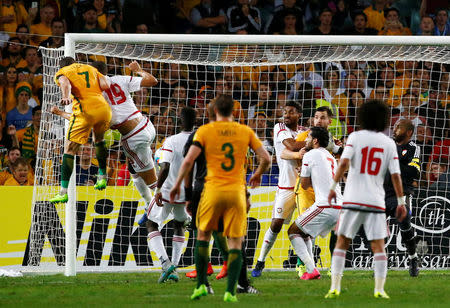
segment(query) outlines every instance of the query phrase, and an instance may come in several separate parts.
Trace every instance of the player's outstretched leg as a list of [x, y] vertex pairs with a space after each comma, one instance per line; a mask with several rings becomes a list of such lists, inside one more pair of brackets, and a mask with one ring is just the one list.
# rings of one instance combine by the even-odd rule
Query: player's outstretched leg
[[99, 190], [103, 190], [106, 188], [107, 184], [107, 175], [106, 171], [107, 161], [107, 150], [105, 144], [105, 143], [102, 139], [102, 141], [95, 143], [96, 157], [98, 161], [99, 167], [99, 175], [98, 173], [96, 184], [94, 185], [94, 189]]
[[63, 159], [61, 169], [61, 189], [59, 194], [49, 200], [52, 203], [64, 203], [68, 201], [68, 196], [67, 191], [69, 183], [70, 178], [73, 170], [74, 160], [74, 156], [70, 154], [64, 153], [63, 155]]

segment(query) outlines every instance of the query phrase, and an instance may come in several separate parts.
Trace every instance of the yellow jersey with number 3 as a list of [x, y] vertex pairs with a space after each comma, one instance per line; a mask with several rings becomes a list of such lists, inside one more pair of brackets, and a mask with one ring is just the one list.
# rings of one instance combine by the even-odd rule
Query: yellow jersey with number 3
[[106, 106], [110, 107], [107, 102], [103, 97], [99, 82], [99, 78], [104, 76], [95, 68], [87, 64], [75, 63], [68, 66], [63, 67], [55, 74], [54, 81], [59, 87], [59, 78], [63, 75], [68, 78], [71, 84], [71, 93], [75, 99], [73, 102], [73, 111], [76, 112], [79, 107], [79, 112], [91, 111]]
[[246, 125], [234, 122], [217, 121], [201, 126], [197, 131], [193, 139], [194, 144], [200, 146], [203, 150], [206, 159], [207, 169], [207, 174], [205, 178], [205, 190], [207, 187], [222, 191], [227, 191], [245, 189], [245, 168], [247, 151], [249, 147], [255, 150], [262, 146], [262, 142], [258, 138], [252, 129]]

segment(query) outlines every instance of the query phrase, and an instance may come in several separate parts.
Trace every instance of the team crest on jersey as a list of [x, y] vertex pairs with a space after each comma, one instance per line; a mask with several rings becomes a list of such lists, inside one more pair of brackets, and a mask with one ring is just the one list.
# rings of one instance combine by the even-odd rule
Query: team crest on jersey
[[282, 212], [282, 208], [277, 208], [277, 212], [280, 213]]
[[402, 152], [402, 156], [404, 156], [407, 152], [407, 151], [405, 148]]

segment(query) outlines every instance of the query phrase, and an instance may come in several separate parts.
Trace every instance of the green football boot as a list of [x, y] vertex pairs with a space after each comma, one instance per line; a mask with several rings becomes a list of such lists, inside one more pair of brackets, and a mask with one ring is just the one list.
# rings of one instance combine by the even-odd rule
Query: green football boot
[[106, 178], [102, 178], [98, 180], [97, 181], [95, 185], [94, 184], [94, 189], [97, 190], [103, 190], [105, 189], [107, 185], [107, 181]]
[[68, 200], [68, 195], [67, 193], [65, 194], [58, 194], [49, 200], [52, 203], [66, 203]]
[[199, 288], [194, 289], [194, 290], [190, 298], [192, 300], [196, 300], [201, 298], [199, 297], [206, 296], [208, 293], [208, 289], [205, 284], [203, 284], [198, 287]]

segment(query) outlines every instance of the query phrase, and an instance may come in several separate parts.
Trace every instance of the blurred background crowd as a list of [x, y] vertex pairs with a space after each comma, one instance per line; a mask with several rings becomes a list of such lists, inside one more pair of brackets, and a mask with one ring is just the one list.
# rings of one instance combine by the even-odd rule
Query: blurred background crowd
[[[0, 185], [33, 185], [34, 163], [36, 156], [40, 126], [43, 89], [42, 58], [38, 46], [54, 48], [64, 46], [64, 32], [107, 33], [153, 33], [254, 34], [295, 35], [299, 34], [330, 35], [450, 35], [449, 0], [361, 0], [332, 1], [320, 0], [181, 0], [175, 1], [149, 0], [1, 1], [0, 22], [1, 72], [0, 98]], [[356, 108], [368, 98], [384, 99], [392, 109], [390, 131], [399, 119], [406, 118], [412, 120], [416, 128], [413, 139], [422, 149], [422, 176], [418, 185], [425, 187], [441, 185], [447, 189], [449, 174], [450, 64], [413, 61], [341, 61], [311, 63], [292, 65], [209, 67], [185, 64], [141, 62], [142, 66], [158, 78], [158, 85], [135, 93], [133, 98], [137, 106], [150, 117], [157, 131], [155, 151], [160, 147], [166, 136], [179, 132], [178, 113], [182, 107], [188, 105], [196, 108], [200, 125], [206, 121], [206, 104], [220, 93], [231, 94], [235, 100], [235, 119], [254, 128], [268, 150], [273, 153], [273, 127], [276, 122], [283, 121], [283, 107], [287, 100], [297, 100], [303, 108], [302, 127], [308, 127], [317, 107], [328, 106], [333, 114], [330, 129], [335, 137], [343, 141], [358, 126], [355, 120]], [[112, 136], [109, 169], [110, 185], [129, 185], [129, 176], [123, 154]], [[91, 145], [85, 145], [77, 161], [78, 185], [89, 185], [95, 182], [96, 164]], [[127, 67], [129, 59], [103, 57], [111, 74], [129, 74]], [[232, 45], [221, 52], [222, 62], [233, 61], [237, 55], [250, 54], [251, 50], [238, 50]], [[264, 185], [276, 185], [278, 172], [275, 160], [272, 169], [265, 178]], [[88, 62], [95, 59], [84, 54], [77, 54], [77, 61]], [[287, 50], [281, 47], [272, 50], [268, 58], [281, 54]], [[250, 158], [249, 173], [253, 169]]]

